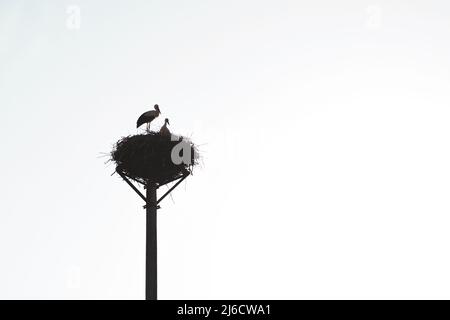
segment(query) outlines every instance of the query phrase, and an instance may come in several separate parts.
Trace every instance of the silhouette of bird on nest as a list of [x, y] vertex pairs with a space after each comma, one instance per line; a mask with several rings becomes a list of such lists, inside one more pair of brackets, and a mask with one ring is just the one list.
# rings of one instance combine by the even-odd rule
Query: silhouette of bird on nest
[[137, 128], [146, 123], [147, 124], [147, 128], [146, 129], [148, 133], [150, 130], [150, 123], [161, 114], [158, 104], [155, 104], [154, 109], [155, 110], [148, 111], [144, 113], [138, 118], [137, 123]]
[[167, 119], [166, 117], [164, 125], [160, 128], [159, 134], [162, 136], [169, 137], [171, 136], [171, 133], [167, 126], [170, 125], [168, 117]]

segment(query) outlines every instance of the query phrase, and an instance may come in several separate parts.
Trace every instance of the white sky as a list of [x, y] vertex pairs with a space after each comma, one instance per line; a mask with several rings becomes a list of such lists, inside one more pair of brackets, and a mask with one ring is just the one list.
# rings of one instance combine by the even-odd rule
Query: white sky
[[[0, 1], [0, 133], [2, 137], [0, 195], [0, 298], [117, 299], [143, 299], [144, 291], [145, 218], [142, 201], [116, 176], [109, 176], [115, 169], [101, 158], [121, 136], [135, 133], [135, 120], [157, 102], [164, 114], [154, 127], [160, 127], [165, 116], [171, 119], [171, 131], [189, 136], [202, 147], [203, 166], [163, 203], [159, 215], [159, 295], [160, 299], [450, 298], [450, 232], [450, 150], [450, 6], [448, 1], [236, 1]], [[73, 4], [81, 10], [80, 29], [73, 29], [73, 11], [65, 11]]]

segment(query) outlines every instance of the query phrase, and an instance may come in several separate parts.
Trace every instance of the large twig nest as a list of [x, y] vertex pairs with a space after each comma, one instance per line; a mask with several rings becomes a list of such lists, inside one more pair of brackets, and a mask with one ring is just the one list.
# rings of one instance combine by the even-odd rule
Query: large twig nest
[[117, 164], [117, 170], [129, 177], [141, 183], [145, 183], [151, 181], [163, 185], [192, 172], [192, 168], [198, 163], [198, 153], [194, 144], [186, 138], [182, 137], [178, 137], [174, 139], [170, 137], [162, 136], [158, 133], [154, 132], [136, 135], [125, 137], [119, 140], [114, 147], [111, 153], [111, 159]]

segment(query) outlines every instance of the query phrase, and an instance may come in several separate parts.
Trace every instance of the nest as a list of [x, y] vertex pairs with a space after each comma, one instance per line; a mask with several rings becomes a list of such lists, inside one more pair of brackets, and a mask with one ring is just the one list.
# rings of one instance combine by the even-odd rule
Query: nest
[[[138, 182], [144, 184], [150, 181], [157, 183], [160, 186], [192, 173], [192, 169], [198, 162], [198, 154], [196, 146], [186, 138], [182, 137], [178, 137], [175, 139], [161, 135], [155, 132], [148, 132], [148, 133], [125, 137], [119, 140], [114, 147], [111, 153], [111, 159], [117, 166], [117, 171]], [[191, 151], [186, 154], [186, 158], [183, 153], [186, 151]]]

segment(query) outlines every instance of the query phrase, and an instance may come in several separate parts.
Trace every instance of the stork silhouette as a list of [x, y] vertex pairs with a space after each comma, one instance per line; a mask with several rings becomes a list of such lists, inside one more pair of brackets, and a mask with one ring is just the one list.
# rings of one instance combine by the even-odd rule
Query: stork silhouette
[[137, 128], [138, 128], [145, 123], [147, 123], [147, 132], [151, 131], [150, 130], [150, 123], [161, 114], [159, 107], [157, 104], [155, 104], [154, 109], [155, 110], [148, 111], [144, 113], [138, 118], [137, 123]]

